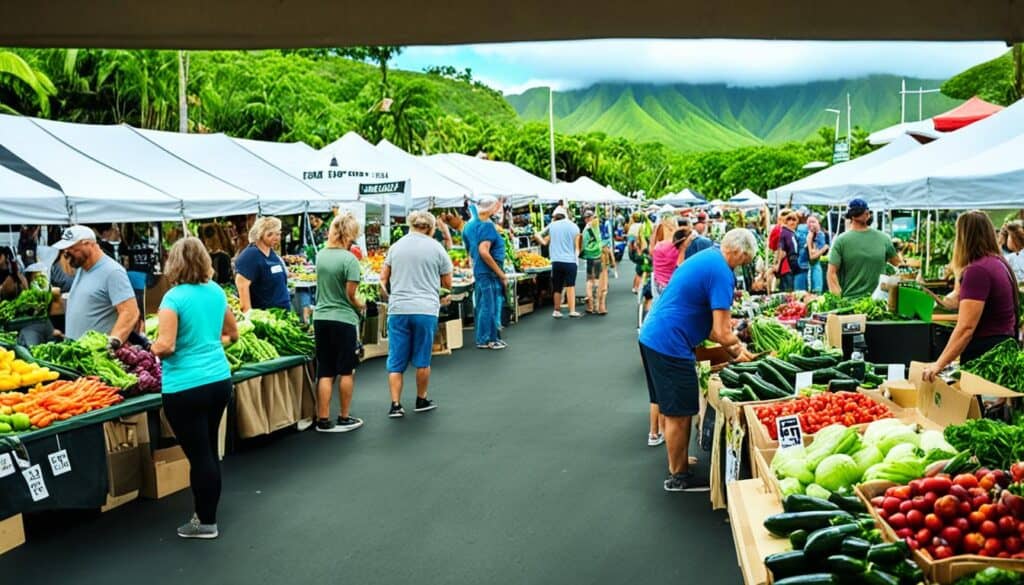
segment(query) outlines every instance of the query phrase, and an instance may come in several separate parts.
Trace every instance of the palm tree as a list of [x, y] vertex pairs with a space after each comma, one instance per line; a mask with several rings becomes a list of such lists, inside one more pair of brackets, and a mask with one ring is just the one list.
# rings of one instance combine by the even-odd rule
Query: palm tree
[[[9, 86], [17, 92], [19, 85], [25, 87], [34, 93], [38, 102], [38, 109], [44, 116], [49, 114], [50, 108], [50, 97], [57, 93], [56, 89], [50, 79], [42, 72], [34, 68], [18, 55], [9, 51], [0, 51], [0, 87]], [[15, 114], [19, 113], [14, 108], [0, 103], [0, 111]], [[11, 83], [12, 80], [20, 83]]]

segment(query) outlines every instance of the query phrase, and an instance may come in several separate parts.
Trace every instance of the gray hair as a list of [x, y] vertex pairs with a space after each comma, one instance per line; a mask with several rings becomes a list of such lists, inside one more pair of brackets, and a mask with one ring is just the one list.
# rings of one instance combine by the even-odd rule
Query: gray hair
[[436, 228], [436, 219], [434, 215], [427, 211], [421, 210], [411, 211], [407, 219], [407, 223], [409, 227], [414, 229], [432, 234]]
[[724, 250], [729, 249], [749, 255], [752, 258], [756, 256], [758, 247], [756, 238], [752, 232], [745, 228], [734, 228], [726, 233], [722, 239], [720, 247]]
[[268, 216], [257, 218], [248, 234], [248, 239], [250, 243], [257, 243], [268, 233], [282, 230], [282, 224], [279, 218]]

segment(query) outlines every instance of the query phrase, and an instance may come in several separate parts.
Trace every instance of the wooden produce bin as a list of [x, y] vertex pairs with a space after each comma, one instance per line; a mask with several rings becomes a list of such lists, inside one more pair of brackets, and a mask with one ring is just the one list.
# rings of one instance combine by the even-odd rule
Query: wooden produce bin
[[22, 514], [17, 514], [1, 521], [0, 522], [0, 555], [1, 555], [20, 546], [25, 543], [25, 535]]
[[771, 494], [766, 492], [763, 483], [754, 479], [733, 482], [727, 485], [729, 503], [729, 519], [732, 530], [738, 563], [746, 585], [765, 585], [770, 583], [770, 576], [764, 564], [764, 557], [791, 549], [788, 539], [773, 536], [763, 526], [764, 519], [771, 515], [783, 512], [781, 505]]

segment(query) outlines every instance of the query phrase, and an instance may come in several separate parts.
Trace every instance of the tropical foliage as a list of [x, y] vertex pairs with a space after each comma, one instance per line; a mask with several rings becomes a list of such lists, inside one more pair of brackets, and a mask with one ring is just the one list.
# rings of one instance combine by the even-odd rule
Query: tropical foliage
[[975, 96], [990, 102], [1002, 105], [1009, 105], [1024, 96], [1024, 50], [1021, 43], [1016, 43], [1012, 49], [1001, 56], [973, 67], [947, 80], [941, 87], [943, 93], [954, 98], [965, 99]]

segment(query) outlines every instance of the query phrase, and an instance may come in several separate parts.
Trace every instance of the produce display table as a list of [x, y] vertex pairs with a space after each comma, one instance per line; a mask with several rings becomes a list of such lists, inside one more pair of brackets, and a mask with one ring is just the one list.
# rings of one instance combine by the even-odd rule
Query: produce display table
[[[108, 465], [103, 423], [127, 416], [159, 409], [162, 403], [160, 394], [150, 394], [129, 399], [119, 404], [75, 417], [34, 432], [0, 439], [0, 458], [13, 457], [17, 449], [18, 458], [25, 459], [26, 453], [30, 466], [38, 464], [48, 497], [34, 502], [25, 478], [16, 464], [13, 474], [0, 478], [0, 518], [6, 518], [18, 513], [62, 509], [97, 509], [105, 504], [108, 493]], [[49, 454], [65, 449], [71, 470], [54, 477], [48, 458]]]
[[312, 381], [308, 366], [312, 361], [304, 356], [286, 356], [277, 359], [243, 366], [231, 377], [234, 387], [234, 398], [229, 407], [229, 417], [235, 420], [234, 428], [238, 437], [243, 439], [268, 434], [296, 423], [301, 419], [311, 417], [313, 412]]
[[746, 585], [762, 585], [768, 583], [768, 573], [763, 560], [768, 555], [788, 550], [790, 546], [788, 539], [773, 537], [763, 526], [764, 519], [773, 514], [782, 512], [782, 507], [776, 498], [765, 490], [764, 483], [758, 479], [750, 479], [728, 483], [729, 519], [733, 534], [738, 563]]

